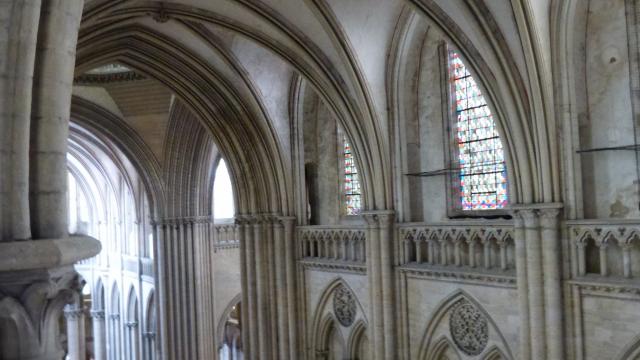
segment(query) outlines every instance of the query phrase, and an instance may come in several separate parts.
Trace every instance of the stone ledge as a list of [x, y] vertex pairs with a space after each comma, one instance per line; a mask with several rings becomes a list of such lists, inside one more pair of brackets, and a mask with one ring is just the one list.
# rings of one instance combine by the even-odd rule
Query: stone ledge
[[47, 239], [5, 242], [0, 242], [0, 272], [45, 269], [60, 267], [73, 264], [79, 261], [93, 256], [99, 253], [101, 249], [101, 245], [99, 241], [89, 236], [80, 236], [74, 235], [67, 238], [57, 239]]

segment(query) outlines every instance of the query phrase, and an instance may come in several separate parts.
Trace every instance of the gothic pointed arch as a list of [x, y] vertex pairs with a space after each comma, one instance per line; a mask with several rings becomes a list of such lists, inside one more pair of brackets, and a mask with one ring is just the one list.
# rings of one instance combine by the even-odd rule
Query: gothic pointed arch
[[418, 350], [418, 359], [435, 359], [439, 343], [445, 338], [455, 345], [456, 353], [463, 353], [470, 356], [479, 356], [493, 350], [494, 347], [507, 354], [506, 359], [514, 359], [508, 343], [495, 322], [479, 302], [464, 290], [459, 289], [442, 300], [427, 322], [423, 337]]
[[[321, 294], [314, 311], [308, 332], [308, 338], [315, 344], [313, 348], [322, 349], [322, 344], [317, 342], [326, 333], [327, 321], [332, 320], [331, 324], [335, 324], [342, 337], [342, 341], [345, 351], [349, 351], [349, 334], [355, 330], [359, 332], [367, 326], [367, 319], [365, 311], [353, 290], [344, 279], [338, 277], [329, 282]], [[308, 354], [312, 358], [316, 355]]]
[[635, 360], [640, 359], [640, 335], [637, 335], [625, 348], [621, 350], [615, 358], [617, 360]]
[[460, 360], [460, 356], [456, 350], [455, 346], [449, 339], [445, 337], [441, 337], [435, 344], [432, 354], [425, 359], [430, 360]]
[[237, 306], [241, 302], [243, 294], [239, 293], [228, 303], [218, 320], [217, 331], [217, 344], [219, 347], [223, 343], [224, 331], [225, 324], [230, 315], [236, 305]]
[[349, 336], [347, 344], [348, 353], [350, 359], [359, 360], [365, 360], [369, 358], [371, 354], [369, 350], [370, 346], [369, 337], [367, 333], [367, 327], [366, 323], [363, 319], [359, 319], [355, 324]]

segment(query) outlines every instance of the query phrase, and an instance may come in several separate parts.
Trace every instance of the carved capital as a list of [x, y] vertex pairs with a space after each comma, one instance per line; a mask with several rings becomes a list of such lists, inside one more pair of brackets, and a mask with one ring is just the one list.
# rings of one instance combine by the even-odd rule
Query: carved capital
[[84, 315], [84, 310], [81, 308], [76, 307], [66, 306], [64, 310], [64, 314], [66, 319], [69, 320], [77, 320], [83, 317]]
[[90, 312], [90, 316], [95, 319], [104, 320], [105, 318], [105, 311], [103, 310], [91, 310]]

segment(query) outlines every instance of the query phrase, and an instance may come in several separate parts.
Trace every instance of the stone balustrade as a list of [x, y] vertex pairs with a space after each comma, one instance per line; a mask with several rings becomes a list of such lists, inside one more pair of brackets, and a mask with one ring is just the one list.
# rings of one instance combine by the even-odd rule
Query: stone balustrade
[[302, 259], [318, 259], [349, 262], [362, 263], [366, 263], [366, 242], [365, 227], [318, 226], [306, 226], [304, 227], [298, 227], [298, 248], [299, 254]]
[[635, 278], [640, 277], [640, 268], [638, 264], [640, 260], [640, 223], [621, 220], [617, 221], [608, 220], [593, 220], [567, 221], [568, 234], [572, 250], [572, 257], [574, 265], [574, 276], [597, 275], [604, 277]]
[[460, 224], [400, 224], [398, 228], [399, 234], [398, 239], [399, 261], [400, 265], [415, 264], [425, 266], [441, 266], [471, 269], [479, 269], [503, 272], [513, 271], [515, 267], [515, 251], [513, 229], [513, 225], [507, 222], [488, 225]]

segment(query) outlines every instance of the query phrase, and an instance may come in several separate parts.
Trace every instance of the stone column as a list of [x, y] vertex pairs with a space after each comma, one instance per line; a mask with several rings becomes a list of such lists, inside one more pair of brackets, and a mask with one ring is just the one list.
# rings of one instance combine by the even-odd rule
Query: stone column
[[376, 359], [383, 359], [392, 360], [397, 358], [396, 354], [395, 305], [394, 267], [395, 263], [394, 230], [394, 211], [371, 211], [363, 214], [368, 225], [367, 234], [368, 253], [367, 258], [367, 272], [369, 279], [371, 306], [372, 310], [370, 316], [372, 325], [373, 345], [372, 353]]
[[76, 46], [83, 5], [83, 0], [43, 0], [42, 5], [41, 20], [34, 81], [30, 143], [30, 189], [31, 229], [33, 238], [62, 238], [68, 235], [67, 172], [66, 161], [68, 132]]
[[556, 207], [544, 208], [539, 210], [543, 255], [544, 293], [546, 329], [547, 359], [552, 360], [559, 360], [564, 359], [564, 342], [561, 275], [560, 239], [559, 218], [560, 210]]
[[514, 205], [516, 224], [515, 234], [517, 278], [520, 303], [521, 329], [521, 359], [564, 359], [562, 308], [562, 295], [561, 280], [559, 216], [561, 204], [552, 203], [540, 204]]
[[93, 332], [94, 360], [107, 360], [106, 347], [106, 343], [107, 341], [105, 332], [106, 328], [105, 319], [105, 314], [104, 310], [91, 310], [90, 314], [92, 318]]
[[382, 283], [380, 274], [381, 264], [379, 240], [380, 230], [377, 215], [374, 213], [364, 213], [363, 216], [368, 224], [367, 233], [367, 271], [371, 308], [370, 315], [371, 333], [373, 338], [371, 342], [374, 359], [383, 359], [385, 353], [384, 349], [385, 345], [384, 334], [384, 322], [382, 298]]
[[85, 321], [84, 310], [78, 305], [67, 305], [65, 308], [64, 313], [66, 320], [67, 332], [68, 354], [70, 360], [86, 360], [86, 340], [84, 319]]
[[39, 26], [41, 0], [13, 0], [0, 2], [0, 22], [8, 25], [0, 30], [0, 61], [4, 66], [0, 70], [0, 122], [0, 192], [0, 241], [11, 241], [15, 239], [31, 239], [28, 190], [29, 176], [29, 136], [33, 80], [37, 38]]
[[[530, 338], [529, 311], [528, 285], [527, 268], [526, 245], [524, 225], [524, 220], [518, 211], [514, 215], [515, 223], [514, 230], [515, 254], [519, 306], [520, 320], [520, 357], [524, 360], [530, 360], [530, 347], [531, 349]], [[472, 248], [470, 245], [470, 254], [472, 253]], [[470, 255], [473, 260], [474, 256]]]

